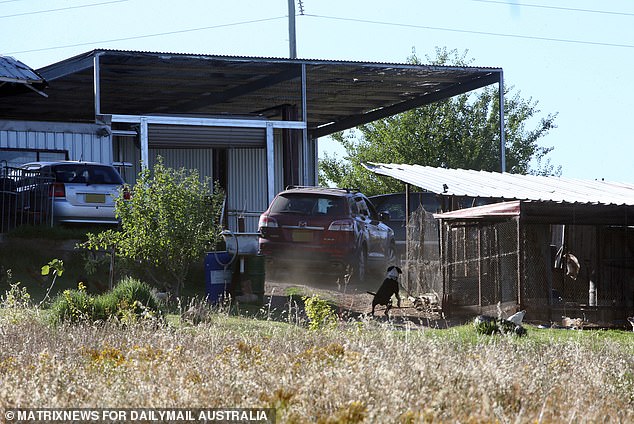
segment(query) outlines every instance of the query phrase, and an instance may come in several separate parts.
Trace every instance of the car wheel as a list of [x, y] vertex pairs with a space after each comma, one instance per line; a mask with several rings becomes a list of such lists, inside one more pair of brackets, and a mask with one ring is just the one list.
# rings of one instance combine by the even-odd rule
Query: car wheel
[[367, 254], [365, 246], [362, 246], [359, 250], [358, 255], [354, 264], [352, 268], [352, 281], [356, 283], [363, 283], [366, 277], [367, 265]]

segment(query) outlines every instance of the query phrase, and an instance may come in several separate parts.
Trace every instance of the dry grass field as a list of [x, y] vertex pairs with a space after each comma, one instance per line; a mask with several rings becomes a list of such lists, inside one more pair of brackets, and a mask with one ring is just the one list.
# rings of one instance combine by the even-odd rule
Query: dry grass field
[[424, 422], [499, 423], [535, 423], [634, 422], [634, 333], [619, 331], [585, 331], [528, 329], [528, 337], [480, 336], [469, 326], [440, 329], [403, 326], [395, 327], [388, 322], [368, 319], [339, 323], [333, 328], [311, 331], [293, 318], [282, 321], [233, 316], [219, 309], [198, 325], [183, 323], [175, 315], [162, 326], [145, 323], [131, 325], [93, 324], [52, 326], [45, 320], [45, 310], [9, 308], [0, 309], [0, 408], [91, 407], [120, 408], [185, 407], [218, 408], [241, 407], [275, 407], [278, 423], [412, 423]]

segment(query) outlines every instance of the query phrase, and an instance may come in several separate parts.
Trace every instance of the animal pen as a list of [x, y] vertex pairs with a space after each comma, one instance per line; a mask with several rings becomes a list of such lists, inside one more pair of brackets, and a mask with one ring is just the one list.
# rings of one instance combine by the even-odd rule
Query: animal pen
[[559, 323], [564, 316], [585, 322], [610, 325], [626, 325], [626, 318], [634, 314], [634, 218], [632, 206], [520, 201], [512, 201], [432, 215], [421, 208], [411, 216], [408, 230], [406, 290], [411, 293], [434, 293], [440, 301], [442, 310], [449, 317], [471, 316], [479, 314], [497, 315], [500, 309], [508, 315], [518, 310], [526, 310], [526, 320]]

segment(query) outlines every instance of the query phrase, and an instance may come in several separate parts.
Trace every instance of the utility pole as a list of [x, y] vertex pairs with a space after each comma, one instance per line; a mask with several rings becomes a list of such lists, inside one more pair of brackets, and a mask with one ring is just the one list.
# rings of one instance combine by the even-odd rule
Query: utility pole
[[290, 58], [293, 59], [297, 58], [296, 47], [296, 40], [295, 17], [295, 7], [294, 0], [288, 0], [288, 7], [289, 29], [289, 40]]

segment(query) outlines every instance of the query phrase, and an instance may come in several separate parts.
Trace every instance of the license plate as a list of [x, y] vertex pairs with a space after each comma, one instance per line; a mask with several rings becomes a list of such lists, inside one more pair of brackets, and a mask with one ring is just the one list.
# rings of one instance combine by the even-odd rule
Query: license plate
[[86, 195], [85, 193], [85, 199], [86, 203], [105, 203], [105, 194], [91, 194], [87, 193]]
[[313, 240], [313, 235], [311, 231], [294, 230], [292, 233], [292, 241], [297, 242], [312, 242]]

